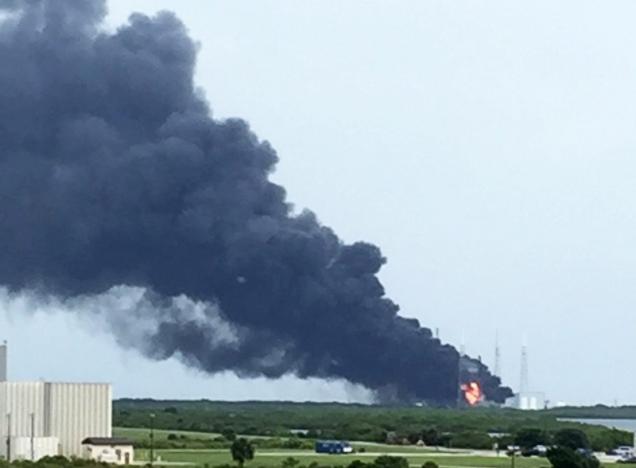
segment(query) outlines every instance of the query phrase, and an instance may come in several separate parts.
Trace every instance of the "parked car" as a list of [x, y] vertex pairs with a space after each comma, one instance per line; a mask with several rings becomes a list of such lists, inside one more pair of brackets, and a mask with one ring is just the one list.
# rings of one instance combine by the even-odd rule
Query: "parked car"
[[522, 456], [530, 457], [531, 456], [546, 456], [546, 454], [548, 449], [546, 446], [542, 445], [537, 445], [533, 447], [528, 449], [525, 449], [521, 451]]
[[620, 446], [610, 451], [608, 454], [620, 456], [621, 458], [626, 459], [634, 457], [634, 448], [630, 446]]

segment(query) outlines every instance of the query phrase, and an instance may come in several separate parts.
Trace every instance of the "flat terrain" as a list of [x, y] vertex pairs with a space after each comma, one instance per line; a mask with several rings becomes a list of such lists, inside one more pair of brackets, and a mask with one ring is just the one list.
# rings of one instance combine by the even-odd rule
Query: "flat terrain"
[[[257, 450], [255, 459], [246, 465], [246, 467], [279, 467], [282, 461], [290, 457], [299, 461], [301, 465], [308, 465], [313, 462], [323, 465], [338, 465], [345, 466], [355, 460], [369, 461], [383, 454], [402, 456], [408, 459], [410, 464], [418, 467], [430, 460], [434, 461], [442, 468], [466, 467], [485, 468], [507, 468], [511, 466], [510, 458], [503, 455], [497, 458], [494, 453], [465, 450], [439, 450], [409, 446], [399, 446], [374, 443], [353, 443], [356, 449], [364, 448], [365, 452], [348, 455], [321, 455], [309, 450], [283, 450], [279, 449]], [[207, 464], [211, 466], [226, 464], [233, 464], [228, 449], [161, 449], [155, 451], [158, 463], [203, 465]], [[215, 434], [186, 431], [155, 430], [155, 440], [167, 440], [168, 434], [183, 435], [188, 437], [202, 439], [219, 437]], [[129, 438], [133, 440], [148, 440], [149, 430], [145, 428], [114, 428], [114, 435]], [[545, 459], [516, 457], [515, 468], [540, 468], [550, 466]], [[135, 456], [138, 461], [148, 460], [148, 449], [138, 449]]]
[[[246, 464], [246, 468], [275, 467], [280, 467], [283, 460], [291, 457], [299, 461], [300, 465], [306, 466], [313, 462], [325, 466], [340, 466], [345, 467], [354, 460], [359, 460], [369, 462], [378, 456], [385, 454], [406, 457], [412, 467], [420, 467], [427, 461], [434, 461], [441, 468], [512, 468], [512, 461], [510, 457], [504, 455], [464, 453], [451, 453], [423, 451], [419, 453], [411, 451], [398, 452], [394, 451], [357, 453], [349, 455], [322, 455], [309, 451], [278, 450], [257, 451], [254, 460]], [[234, 464], [227, 450], [198, 450], [157, 450], [156, 455], [158, 459], [155, 464], [161, 464], [161, 461], [173, 464], [208, 465], [212, 467], [217, 465]], [[550, 468], [550, 463], [544, 458], [533, 457], [529, 458], [517, 456], [514, 463], [514, 468]], [[135, 453], [139, 460], [148, 460], [148, 450], [140, 450]], [[607, 467], [613, 467], [618, 465], [609, 461], [603, 461], [602, 466]]]
[[[512, 466], [512, 459], [504, 454], [496, 455], [494, 451], [482, 450], [442, 449], [426, 448], [411, 446], [401, 446], [373, 443], [358, 442], [352, 444], [356, 450], [355, 454], [339, 455], [317, 454], [311, 450], [257, 449], [254, 460], [246, 464], [246, 468], [280, 467], [283, 460], [291, 457], [298, 460], [299, 464], [306, 466], [314, 462], [324, 466], [345, 466], [355, 460], [370, 461], [381, 455], [401, 456], [407, 458], [411, 467], [420, 467], [427, 461], [434, 461], [442, 468], [508, 468]], [[155, 464], [178, 465], [214, 466], [234, 463], [227, 449], [156, 449], [155, 454]], [[167, 440], [168, 434], [182, 435], [194, 439], [212, 439], [220, 435], [191, 431], [155, 430], [155, 441]], [[113, 428], [114, 436], [127, 437], [135, 441], [149, 440], [149, 430], [145, 428]], [[514, 464], [514, 468], [550, 468], [549, 462], [544, 458], [516, 456]], [[149, 457], [148, 449], [136, 449], [135, 456], [137, 462], [147, 461]], [[609, 459], [604, 459], [603, 466], [615, 466]], [[363, 452], [357, 451], [364, 448]]]
[[[221, 435], [216, 433], [199, 432], [176, 430], [171, 430], [155, 429], [154, 434], [155, 440], [168, 440], [167, 438], [169, 434], [174, 434], [178, 436], [182, 435], [187, 437], [199, 439], [213, 439]], [[149, 439], [149, 428], [129, 428], [115, 427], [113, 430], [113, 435], [117, 437], [125, 437], [134, 441], [147, 440]]]
[[[286, 458], [292, 457], [305, 466], [313, 462], [323, 465], [335, 466], [340, 465], [345, 466], [355, 460], [370, 461], [381, 454], [379, 453], [359, 453], [348, 455], [322, 455], [316, 454], [311, 451], [258, 451], [253, 461], [246, 465], [254, 467], [279, 467]], [[511, 466], [511, 459], [505, 456], [495, 457], [463, 455], [452, 455], [440, 453], [423, 453], [419, 454], [411, 452], [399, 453], [391, 452], [392, 455], [398, 455], [406, 457], [409, 461], [410, 465], [419, 467], [427, 461], [434, 461], [441, 467], [451, 468], [456, 467], [495, 468], [507, 468]], [[157, 454], [163, 462], [185, 462], [198, 465], [209, 464], [210, 466], [233, 463], [227, 450], [158, 450]], [[515, 460], [515, 468], [534, 468], [549, 467], [547, 460], [536, 458], [519, 458]], [[140, 451], [139, 456], [147, 459], [147, 451]]]

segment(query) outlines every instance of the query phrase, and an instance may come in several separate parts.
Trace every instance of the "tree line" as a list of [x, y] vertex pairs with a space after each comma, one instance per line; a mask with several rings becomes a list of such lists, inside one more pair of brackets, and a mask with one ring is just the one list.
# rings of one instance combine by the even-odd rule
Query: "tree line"
[[485, 408], [460, 410], [411, 407], [393, 407], [339, 404], [266, 402], [245, 402], [237, 403], [202, 401], [117, 400], [114, 404], [113, 425], [123, 427], [149, 427], [151, 413], [155, 415], [154, 426], [158, 429], [190, 431], [219, 434], [219, 438], [200, 440], [174, 439], [163, 443], [169, 448], [228, 448], [231, 440], [221, 435], [230, 433], [251, 436], [269, 436], [269, 448], [310, 448], [314, 439], [337, 439], [398, 444], [413, 444], [420, 443], [431, 446], [484, 449], [492, 448], [494, 441], [501, 446], [513, 444], [519, 432], [528, 429], [535, 429], [549, 438], [561, 429], [574, 428], [584, 432], [592, 449], [600, 451], [632, 443], [633, 435], [629, 432], [597, 426], [560, 421], [551, 413]]

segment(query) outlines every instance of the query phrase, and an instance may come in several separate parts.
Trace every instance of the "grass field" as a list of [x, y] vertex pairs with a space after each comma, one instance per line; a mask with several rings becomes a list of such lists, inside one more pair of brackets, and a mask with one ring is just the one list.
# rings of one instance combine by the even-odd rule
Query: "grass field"
[[[510, 457], [502, 455], [498, 457], [473, 455], [468, 451], [448, 451], [410, 446], [400, 446], [370, 443], [353, 443], [356, 450], [364, 447], [364, 453], [356, 453], [348, 455], [323, 455], [307, 450], [257, 449], [254, 460], [246, 464], [246, 468], [280, 467], [283, 460], [291, 457], [298, 460], [300, 464], [306, 466], [313, 462], [323, 465], [334, 466], [345, 466], [355, 460], [370, 461], [383, 454], [387, 454], [406, 457], [412, 467], [419, 467], [427, 461], [434, 461], [442, 468], [508, 468], [512, 466]], [[175, 463], [201, 466], [205, 465], [214, 466], [233, 463], [228, 450], [224, 449], [155, 449], [156, 464], [160, 465], [162, 461], [170, 464]], [[167, 440], [168, 434], [184, 435], [188, 437], [201, 439], [218, 437], [218, 434], [185, 431], [155, 430], [155, 440]], [[125, 428], [114, 428], [114, 435], [135, 440], [148, 440], [149, 429]], [[544, 458], [535, 458], [515, 457], [515, 468], [548, 468], [551, 464]], [[134, 457], [139, 461], [148, 460], [149, 456], [147, 449], [137, 449]]]
[[[351, 445], [357, 450], [363, 448], [366, 453], [380, 454], [401, 453], [411, 453], [415, 454], [432, 453], [446, 453], [443, 449], [437, 450], [433, 448], [425, 448], [413, 446], [400, 446], [367, 442], [356, 442]], [[173, 430], [158, 430], [154, 429], [154, 435], [155, 441], [168, 440], [168, 435], [173, 434], [177, 436], [183, 436], [195, 439], [213, 439], [220, 436], [220, 434]], [[149, 438], [149, 429], [145, 428], [121, 428], [115, 427], [112, 434], [117, 437], [124, 437], [136, 441], [147, 441]], [[277, 449], [262, 449], [258, 452], [268, 453], [282, 451]], [[162, 449], [169, 452], [176, 451], [191, 452], [191, 449]], [[263, 439], [267, 437], [263, 436], [256, 436], [251, 435], [245, 436], [249, 439]], [[285, 452], [306, 454], [306, 451], [282, 450]], [[217, 450], [208, 450], [202, 449], [208, 452], [217, 452]], [[144, 450], [136, 450], [140, 453]]]
[[[213, 439], [220, 436], [220, 434], [199, 432], [172, 430], [163, 430], [155, 429], [154, 434], [155, 440], [167, 440], [167, 436], [170, 434], [174, 434], [178, 436], [182, 435], [187, 437], [201, 439]], [[146, 440], [149, 439], [149, 429], [145, 428], [127, 428], [115, 427], [113, 430], [113, 435], [117, 437], [125, 437], [134, 441]]]
[[[287, 458], [292, 457], [297, 460], [303, 465], [307, 465], [313, 462], [323, 465], [338, 466], [345, 466], [354, 460], [371, 461], [380, 453], [359, 453], [348, 455], [324, 455], [316, 454], [310, 451], [262, 451], [256, 453], [255, 457], [246, 467], [276, 467], [281, 466], [281, 462]], [[451, 468], [456, 467], [494, 468], [507, 468], [511, 466], [511, 461], [509, 457], [489, 457], [454, 455], [438, 453], [405, 453], [400, 454], [408, 459], [411, 466], [420, 466], [428, 460], [434, 461], [441, 467]], [[156, 452], [162, 461], [171, 462], [191, 463], [195, 465], [209, 464], [211, 466], [233, 463], [228, 452], [220, 450], [160, 450]], [[549, 463], [544, 459], [518, 457], [515, 462], [515, 468], [537, 468], [548, 467]], [[147, 451], [139, 451], [138, 456], [147, 459]]]

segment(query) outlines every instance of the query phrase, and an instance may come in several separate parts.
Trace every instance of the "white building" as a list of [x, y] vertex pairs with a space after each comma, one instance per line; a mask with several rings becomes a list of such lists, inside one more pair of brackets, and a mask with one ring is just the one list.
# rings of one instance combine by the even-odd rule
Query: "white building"
[[7, 368], [6, 358], [7, 352], [6, 345], [0, 345], [0, 377], [4, 377], [4, 381], [0, 381], [0, 439], [10, 443], [0, 443], [0, 455], [6, 459], [37, 459], [46, 455], [83, 456], [82, 441], [89, 437], [112, 437], [112, 390], [110, 384], [94, 383], [12, 382], [6, 380], [6, 372], [2, 375], [2, 370]]
[[114, 464], [125, 465], [133, 464], [134, 458], [134, 451], [132, 442], [124, 438], [102, 437], [91, 437], [82, 441], [83, 449], [83, 458], [96, 460], [96, 461]]
[[541, 392], [520, 392], [511, 397], [506, 399], [505, 406], [517, 409], [526, 410], [541, 410], [545, 408], [546, 402], [545, 394]]

